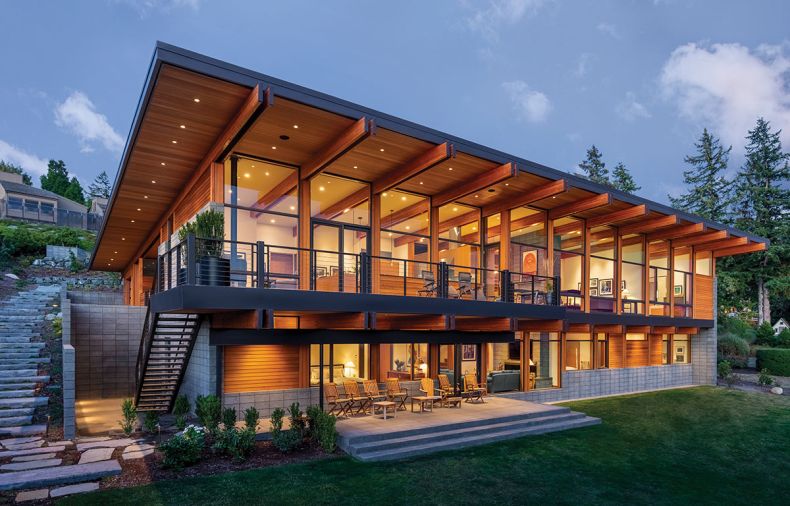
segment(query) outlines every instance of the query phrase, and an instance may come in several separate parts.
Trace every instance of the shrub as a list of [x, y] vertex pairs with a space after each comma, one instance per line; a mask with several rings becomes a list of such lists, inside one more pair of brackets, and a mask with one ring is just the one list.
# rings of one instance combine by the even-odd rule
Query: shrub
[[331, 453], [335, 451], [337, 437], [336, 424], [336, 417], [322, 411], [316, 415], [316, 438], [321, 448], [327, 453]]
[[173, 409], [173, 413], [175, 416], [175, 422], [176, 426], [179, 430], [183, 430], [186, 426], [186, 417], [189, 412], [191, 407], [188, 399], [186, 395], [181, 395], [176, 398]]
[[770, 370], [772, 374], [780, 376], [790, 376], [790, 349], [774, 348], [776, 349], [761, 349], [756, 352], [758, 368]]
[[260, 417], [259, 411], [253, 406], [251, 406], [246, 409], [244, 413], [245, 427], [254, 431], [258, 430], [257, 429], [258, 421]]
[[320, 413], [324, 411], [318, 406], [314, 405], [313, 406], [309, 406], [306, 412], [307, 418], [306, 436], [313, 442], [317, 442], [317, 419]]
[[227, 407], [222, 410], [222, 422], [226, 430], [227, 429], [235, 426], [237, 420], [237, 416], [235, 408]]
[[726, 333], [718, 337], [718, 350], [722, 355], [729, 356], [740, 356], [745, 357], [749, 355], [749, 344], [743, 338], [731, 333]]
[[725, 360], [718, 363], [717, 366], [717, 371], [718, 377], [726, 383], [729, 388], [734, 384], [735, 378], [732, 372], [732, 368], [730, 362]]
[[756, 336], [756, 343], [762, 345], [767, 345], [772, 346], [774, 339], [774, 330], [769, 322], [763, 322], [757, 329], [755, 334]]
[[179, 469], [196, 463], [200, 458], [205, 445], [205, 438], [203, 430], [201, 428], [190, 425], [182, 432], [178, 433], [159, 446], [164, 455], [163, 462], [164, 467]]
[[723, 316], [719, 319], [718, 334], [720, 335], [729, 333], [740, 337], [750, 344], [755, 341], [755, 331], [751, 325], [739, 317], [735, 316]]
[[296, 402], [291, 404], [288, 411], [289, 413], [290, 426], [292, 430], [296, 430], [300, 435], [302, 437], [304, 437], [306, 424], [301, 410], [298, 402]]
[[143, 426], [146, 432], [153, 434], [157, 432], [159, 425], [159, 416], [157, 412], [153, 411], [146, 411], [143, 422]]
[[218, 432], [214, 446], [214, 449], [224, 454], [231, 456], [234, 460], [241, 461], [245, 460], [252, 452], [255, 442], [255, 430], [250, 428], [238, 429], [232, 426]]
[[770, 374], [770, 372], [767, 368], [763, 368], [760, 372], [758, 377], [758, 381], [759, 385], [766, 387], [772, 385], [774, 381]]
[[215, 395], [210, 395], [206, 396], [198, 395], [195, 401], [196, 402], [195, 413], [201, 423], [208, 431], [212, 433], [216, 432], [218, 426], [221, 418], [222, 412], [221, 404], [219, 398]]
[[271, 427], [272, 441], [275, 447], [284, 453], [291, 451], [297, 447], [302, 441], [302, 436], [300, 432], [291, 429], [287, 430], [283, 430], [283, 420], [286, 412], [281, 408], [276, 408], [271, 415]]
[[774, 346], [779, 347], [786, 348], [790, 348], [790, 329], [786, 328], [776, 336], [774, 338]]
[[124, 433], [128, 436], [133, 432], [137, 419], [137, 412], [133, 399], [127, 398], [122, 401], [122, 418], [119, 422]]

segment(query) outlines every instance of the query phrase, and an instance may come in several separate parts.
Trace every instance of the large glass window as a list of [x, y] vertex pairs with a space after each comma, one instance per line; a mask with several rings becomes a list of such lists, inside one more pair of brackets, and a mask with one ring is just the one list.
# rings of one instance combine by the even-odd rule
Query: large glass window
[[592, 368], [592, 340], [590, 334], [586, 333], [566, 333], [565, 370], [584, 370]]
[[398, 344], [383, 344], [380, 348], [383, 376], [390, 378], [398, 378], [404, 380], [410, 380], [430, 377], [428, 352], [429, 348], [428, 344], [424, 343], [400, 343]]
[[649, 314], [656, 315], [669, 316], [670, 298], [670, 277], [668, 251], [668, 243], [665, 241], [655, 241], [650, 243], [648, 248], [650, 269], [649, 276], [650, 287], [649, 292], [650, 299]]
[[689, 336], [685, 334], [675, 334], [672, 341], [673, 355], [673, 363], [682, 364], [690, 363], [690, 351]]
[[597, 333], [595, 344], [596, 347], [595, 352], [595, 367], [599, 369], [608, 368], [608, 355], [609, 345], [608, 334], [604, 333]]
[[480, 276], [481, 272], [475, 269], [482, 266], [480, 255], [479, 209], [454, 203], [439, 207], [439, 260], [448, 264], [449, 268], [449, 292], [451, 297], [466, 298], [478, 298], [483, 296], [485, 280]]
[[367, 379], [369, 375], [367, 368], [367, 362], [369, 354], [369, 344], [324, 344], [323, 371], [320, 367], [320, 345], [314, 344], [310, 346], [310, 385], [318, 385], [323, 372], [323, 382], [341, 383], [345, 380]]
[[673, 249], [674, 256], [673, 291], [674, 313], [675, 317], [692, 317], [692, 291], [693, 283], [691, 271], [691, 247], [682, 247]]
[[695, 254], [695, 273], [699, 275], [708, 276], [712, 276], [712, 257], [711, 252], [699, 252]]
[[560, 387], [560, 341], [558, 333], [545, 333], [531, 332], [529, 336], [530, 349], [529, 350], [529, 389], [535, 389]]
[[615, 277], [615, 263], [616, 255], [615, 232], [612, 227], [595, 227], [590, 232], [590, 268], [589, 281], [590, 311], [609, 312], [614, 312], [617, 284]]
[[621, 237], [622, 247], [621, 246], [622, 255], [622, 279], [620, 283], [620, 287], [622, 295], [622, 309], [623, 313], [639, 314], [643, 313], [644, 305], [644, 265], [645, 261], [644, 250], [644, 244], [642, 236], [637, 234], [632, 234]]
[[311, 208], [311, 217], [359, 226], [369, 226], [369, 184], [354, 180], [326, 174], [322, 174], [310, 180]]
[[570, 309], [581, 309], [584, 295], [582, 291], [582, 282], [584, 243], [583, 221], [572, 218], [562, 218], [554, 221], [554, 241], [555, 253], [554, 266], [555, 270], [554, 275], [560, 277], [560, 296], [562, 304]]
[[430, 264], [430, 216], [428, 198], [400, 191], [389, 191], [382, 194], [380, 222], [381, 226], [380, 259], [373, 259], [373, 275], [381, 274], [381, 293], [403, 294], [403, 276], [407, 278], [407, 295], [418, 295], [418, 290], [423, 289], [425, 282], [424, 278], [436, 275]]
[[546, 218], [545, 212], [523, 207], [511, 210], [511, 257], [510, 268], [512, 272], [528, 275], [546, 276], [548, 263], [547, 252]]

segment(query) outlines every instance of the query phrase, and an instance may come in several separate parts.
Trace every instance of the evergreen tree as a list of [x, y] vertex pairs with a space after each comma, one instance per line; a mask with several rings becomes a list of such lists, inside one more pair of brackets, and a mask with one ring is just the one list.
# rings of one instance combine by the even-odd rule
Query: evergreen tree
[[631, 174], [622, 162], [618, 162], [618, 163], [613, 170], [611, 185], [616, 189], [630, 193], [634, 193], [642, 188], [636, 184]]
[[64, 162], [61, 160], [49, 160], [47, 174], [41, 176], [41, 188], [50, 191], [59, 195], [64, 196], [70, 184], [69, 174]]
[[12, 173], [13, 174], [18, 174], [22, 176], [23, 183], [27, 185], [32, 186], [32, 179], [30, 175], [25, 172], [20, 166], [0, 160], [0, 172]]
[[734, 257], [726, 263], [726, 269], [743, 281], [747, 287], [757, 287], [758, 323], [771, 322], [771, 293], [784, 299], [790, 296], [790, 179], [790, 155], [782, 151], [780, 131], [772, 132], [768, 121], [759, 118], [755, 127], [747, 134], [746, 160], [735, 181], [735, 224], [737, 228], [768, 238], [772, 244], [767, 251]]
[[579, 164], [579, 168], [583, 171], [583, 175], [588, 179], [594, 182], [609, 185], [610, 183], [608, 176], [608, 172], [602, 159], [602, 154], [593, 144], [587, 151], [587, 156], [585, 160]]
[[67, 188], [63, 195], [64, 197], [81, 204], [86, 205], [83, 188], [77, 179], [74, 175], [71, 179]]
[[699, 140], [695, 145], [697, 154], [685, 156], [685, 163], [691, 168], [683, 173], [685, 183], [688, 187], [687, 192], [677, 198], [669, 196], [671, 203], [675, 207], [715, 221], [725, 221], [730, 203], [730, 196], [731, 184], [723, 175], [727, 168], [731, 146], [725, 149], [720, 145], [720, 140], [709, 133], [705, 128]]
[[87, 194], [91, 199], [99, 197], [109, 199], [111, 192], [111, 183], [105, 171], [102, 171], [89, 186]]

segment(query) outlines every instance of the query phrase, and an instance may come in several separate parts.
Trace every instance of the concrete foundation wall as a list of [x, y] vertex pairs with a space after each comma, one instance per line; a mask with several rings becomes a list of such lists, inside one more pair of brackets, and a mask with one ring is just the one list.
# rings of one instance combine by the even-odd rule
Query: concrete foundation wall
[[209, 346], [209, 323], [204, 320], [199, 330], [185, 374], [178, 395], [186, 395], [194, 412], [195, 398], [199, 395], [216, 394], [216, 380], [217, 376], [216, 365], [216, 346]]

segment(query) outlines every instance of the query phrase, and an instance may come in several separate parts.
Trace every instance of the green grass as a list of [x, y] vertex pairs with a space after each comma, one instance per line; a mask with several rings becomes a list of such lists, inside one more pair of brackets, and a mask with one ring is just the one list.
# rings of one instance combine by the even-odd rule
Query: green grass
[[785, 504], [790, 490], [790, 399], [707, 387], [567, 403], [572, 408], [603, 419], [599, 426], [453, 451], [405, 461], [368, 464], [345, 458], [158, 483], [140, 488], [106, 491], [65, 499], [62, 504], [174, 504], [369, 504], [510, 504], [541, 503], [582, 505], [604, 503], [633, 504]]

